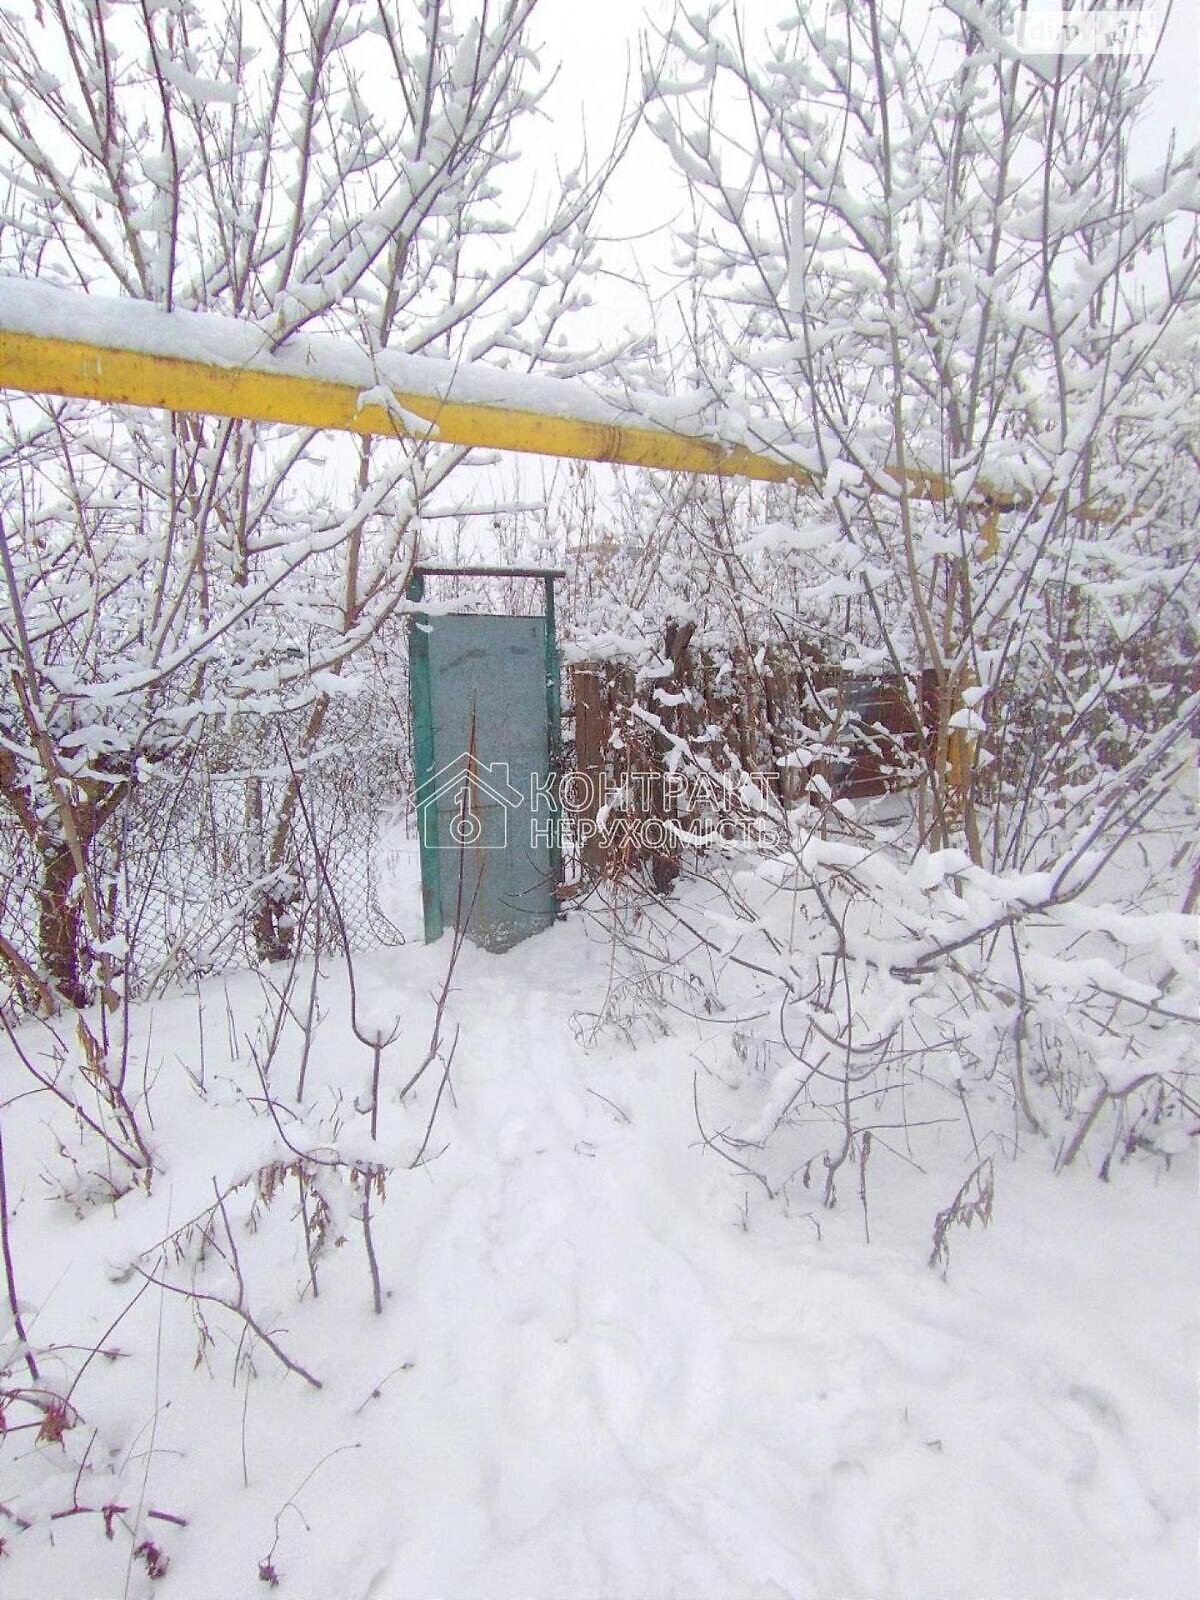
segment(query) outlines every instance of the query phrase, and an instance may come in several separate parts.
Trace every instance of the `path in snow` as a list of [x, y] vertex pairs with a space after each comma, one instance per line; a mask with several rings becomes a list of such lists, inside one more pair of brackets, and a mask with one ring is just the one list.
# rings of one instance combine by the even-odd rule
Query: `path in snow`
[[1096, 1215], [1071, 1214], [1093, 1202], [1122, 1230], [1125, 1204], [1144, 1222], [1154, 1207], [1136, 1193], [1107, 1208], [1095, 1185], [1055, 1187], [1058, 1215], [1043, 1214], [1053, 1185], [1002, 1182], [997, 1228], [957, 1246], [955, 1280], [947, 1286], [925, 1268], [926, 1238], [867, 1249], [827, 1219], [823, 1244], [807, 1221], [754, 1205], [747, 1232], [737, 1223], [746, 1185], [699, 1146], [692, 1108], [693, 1041], [681, 1036], [621, 1054], [580, 1049], [569, 1024], [573, 983], [562, 940], [555, 954], [531, 946], [506, 965], [475, 957], [457, 1004], [470, 1049], [457, 1076], [460, 1112], [445, 1170], [431, 1169], [436, 1199], [395, 1314], [421, 1355], [397, 1405], [420, 1423], [418, 1450], [399, 1469], [388, 1556], [364, 1561], [351, 1585], [375, 1594], [683, 1596], [1081, 1594], [1188, 1592], [1191, 1470], [1167, 1471], [1161, 1445], [1195, 1397], [1185, 1333], [1158, 1323], [1156, 1301], [1131, 1306], [1117, 1272], [1161, 1286], [1174, 1267], [1174, 1240], [1162, 1240], [1160, 1259], [1120, 1263], [1095, 1246]]
[[[151, 1502], [187, 1510], [188, 1532], [167, 1537], [173, 1563], [162, 1596], [261, 1595], [257, 1572], [279, 1515], [280, 1595], [496, 1597], [743, 1600], [1133, 1595], [1158, 1600], [1195, 1593], [1196, 1248], [1184, 1184], [1133, 1172], [1106, 1188], [1084, 1175], [1051, 1181], [1033, 1159], [1000, 1171], [993, 1227], [957, 1237], [948, 1284], [925, 1267], [931, 1221], [963, 1176], [952, 1164], [915, 1189], [875, 1167], [870, 1248], [854, 1204], [811, 1220], [768, 1202], [698, 1142], [691, 1098], [701, 1031], [677, 1016], [673, 1036], [640, 1046], [579, 1044], [571, 1012], [597, 1006], [606, 953], [567, 926], [500, 958], [465, 952], [450, 1010], [462, 1029], [453, 1080], [457, 1098], [437, 1123], [446, 1151], [421, 1172], [393, 1177], [375, 1223], [388, 1304], [381, 1320], [368, 1310], [358, 1240], [336, 1255], [319, 1301], [295, 1305], [292, 1269], [277, 1290], [285, 1342], [326, 1381], [319, 1395], [260, 1359], [258, 1379], [232, 1388], [223, 1346], [212, 1377], [192, 1370], [194, 1331], [181, 1301], [166, 1304]], [[121, 1592], [127, 1557], [76, 1519], [18, 1540], [6, 1565], [13, 1596]], [[86, 1305], [98, 1333], [121, 1301], [101, 1300], [102, 1262], [129, 1223], [118, 1213], [44, 1233], [44, 1254], [25, 1254], [35, 1299], [72, 1268], [78, 1304], [60, 1308], [64, 1330]], [[151, 1428], [158, 1306], [150, 1296], [121, 1332], [131, 1355], [87, 1402], [127, 1435], [135, 1463]], [[366, 1008], [406, 1015], [414, 1051], [445, 952], [415, 946], [361, 963]], [[216, 1156], [197, 1125], [172, 1161], [166, 1192], [203, 1191]], [[344, 1028], [345, 982], [330, 976], [328, 1041]], [[388, 1101], [381, 1138], [425, 1119]], [[183, 1002], [159, 1021], [186, 1052]], [[348, 1070], [329, 1042], [317, 1054], [327, 1075]], [[33, 1244], [36, 1209], [25, 1206], [16, 1233]]]

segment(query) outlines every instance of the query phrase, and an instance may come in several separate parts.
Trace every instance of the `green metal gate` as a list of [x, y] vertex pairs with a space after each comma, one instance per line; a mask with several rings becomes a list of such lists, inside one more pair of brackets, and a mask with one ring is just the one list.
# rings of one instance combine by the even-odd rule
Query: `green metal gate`
[[439, 938], [447, 925], [458, 927], [484, 950], [503, 951], [556, 920], [561, 869], [561, 822], [557, 792], [560, 740], [559, 670], [554, 632], [553, 580], [562, 573], [525, 569], [423, 567], [414, 572], [409, 598], [424, 599], [426, 578], [442, 575], [536, 577], [544, 583], [545, 615], [507, 616], [432, 611], [414, 614], [410, 621], [410, 685], [425, 934], [427, 942]]

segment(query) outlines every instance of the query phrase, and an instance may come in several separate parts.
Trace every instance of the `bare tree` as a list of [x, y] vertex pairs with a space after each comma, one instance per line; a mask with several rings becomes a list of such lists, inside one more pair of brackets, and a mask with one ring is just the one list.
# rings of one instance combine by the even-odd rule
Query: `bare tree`
[[[668, 33], [673, 63], [658, 93], [655, 125], [690, 185], [695, 223], [680, 241], [709, 322], [699, 358], [716, 406], [734, 406], [762, 448], [783, 447], [825, 485], [821, 508], [791, 507], [797, 538], [777, 544], [797, 565], [823, 522], [837, 535], [836, 548], [808, 564], [812, 589], [839, 571], [847, 580], [847, 622], [856, 638], [894, 665], [934, 670], [942, 713], [927, 765], [934, 837], [964, 834], [971, 854], [1020, 857], [1030, 835], [1019, 809], [988, 842], [977, 801], [1007, 784], [1038, 790], [1083, 776], [1102, 721], [1150, 722], [1182, 693], [1196, 642], [1188, 600], [1196, 585], [1196, 519], [1197, 151], [1169, 151], [1156, 171], [1132, 172], [1128, 150], [1153, 57], [1024, 58], [1010, 40], [1017, 11], [1007, 3], [937, 5], [914, 38], [891, 6], [868, 4], [785, 7], [777, 25], [752, 34], [753, 18], [735, 5], [679, 18]], [[1137, 739], [1112, 742], [1107, 755], [1130, 754]], [[1145, 691], [1134, 711], [1131, 681]]]
[[[640, 708], [671, 734], [676, 771], [804, 768], [838, 732], [836, 704], [786, 724], [767, 710], [769, 654], [817, 652], [837, 672], [876, 671], [914, 687], [933, 680], [933, 716], [911, 703], [924, 779], [906, 827], [866, 828], [845, 802], [780, 805], [765, 839], [749, 806], [737, 838], [697, 849], [677, 899], [626, 912], [615, 890], [617, 1012], [640, 993], [647, 1009], [750, 1014], [735, 1054], [765, 1073], [757, 1110], [704, 1137], [778, 1193], [807, 1187], [832, 1204], [856, 1163], [864, 1206], [866, 1158], [915, 1160], [927, 1107], [961, 1126], [979, 1172], [984, 1139], [1007, 1151], [1030, 1133], [1048, 1138], [1064, 1167], [1087, 1145], [1098, 1170], [1143, 1147], [1168, 1155], [1195, 1130], [1195, 816], [1185, 793], [1197, 735], [1197, 354], [1200, 349], [1200, 150], [1169, 148], [1153, 171], [1137, 172], [1129, 155], [1153, 57], [1026, 58], [1014, 43], [1018, 7], [996, 0], [932, 5], [909, 33], [899, 4], [780, 5], [775, 22], [736, 4], [680, 11], [663, 33], [668, 62], [655, 87], [651, 120], [688, 186], [692, 210], [677, 240], [684, 286], [677, 365], [719, 437], [783, 456], [816, 482], [805, 489], [634, 483], [609, 503], [566, 496], [589, 604], [574, 621], [580, 654], [626, 664]], [[663, 624], [686, 621], [720, 673], [685, 689], [693, 734], [675, 707]]]
[[[510, 173], [546, 86], [533, 52], [534, 0], [456, 8], [440, 0], [286, 0], [82, 9], [57, 0], [6, 8], [0, 23], [0, 161], [10, 189], [0, 260], [5, 271], [178, 309], [230, 312], [259, 326], [270, 349], [301, 333], [340, 332], [376, 353], [384, 349], [579, 373], [605, 354], [570, 343], [571, 318], [590, 270], [590, 219], [621, 142], [594, 166], [560, 172], [523, 202]], [[11, 440], [0, 477], [6, 556], [0, 634], [0, 798], [41, 859], [38, 950], [6, 956], [12, 977], [32, 992], [46, 983], [71, 1004], [112, 983], [93, 964], [121, 965], [108, 888], [88, 871], [97, 834], [136, 786], [176, 764], [207, 727], [242, 741], [235, 765], [246, 771], [246, 833], [264, 889], [252, 919], [261, 956], [286, 948], [286, 876], [298, 789], [254, 730], [263, 715], [288, 715], [298, 773], [318, 754], [336, 698], [354, 688], [352, 663], [401, 605], [420, 517], [466, 452], [420, 439], [342, 441], [234, 421], [25, 400], [8, 405]]]

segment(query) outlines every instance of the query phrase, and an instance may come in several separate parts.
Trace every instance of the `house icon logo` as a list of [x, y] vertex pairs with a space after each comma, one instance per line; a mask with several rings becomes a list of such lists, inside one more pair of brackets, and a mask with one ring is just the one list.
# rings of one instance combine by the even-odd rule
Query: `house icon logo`
[[509, 782], [509, 763], [502, 761], [483, 763], [469, 751], [438, 768], [417, 788], [416, 797], [419, 839], [423, 848], [449, 850], [477, 849], [506, 850], [508, 839], [508, 812], [522, 803], [523, 796]]

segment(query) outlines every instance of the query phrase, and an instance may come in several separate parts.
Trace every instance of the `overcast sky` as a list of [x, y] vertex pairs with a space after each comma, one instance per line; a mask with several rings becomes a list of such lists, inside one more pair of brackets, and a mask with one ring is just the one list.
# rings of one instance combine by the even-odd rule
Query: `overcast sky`
[[[545, 42], [545, 63], [562, 62], [547, 105], [556, 133], [572, 149], [584, 123], [590, 140], [599, 148], [611, 135], [631, 71], [631, 92], [637, 92], [639, 30], [647, 26], [665, 28], [674, 10], [673, 0], [540, 0], [533, 33]], [[1134, 168], [1140, 169], [1161, 158], [1173, 128], [1182, 146], [1200, 140], [1200, 0], [1146, 0], [1145, 8], [1168, 17], [1164, 45], [1155, 64], [1156, 92], [1134, 143]], [[681, 205], [681, 191], [656, 140], [643, 129], [614, 187], [609, 224], [633, 236], [668, 224]], [[794, 11], [795, 0], [742, 0], [741, 11], [750, 24], [762, 28]], [[915, 31], [928, 0], [886, 0], [889, 16], [900, 10]], [[668, 256], [665, 243], [642, 242], [637, 253], [648, 269]], [[1062, 0], [1031, 0], [1032, 7], [1050, 10], [1063, 10]], [[612, 306], [634, 306], [636, 297], [613, 292]], [[697, 0], [700, 10], [709, 0]]]
[[[636, 60], [636, 37], [645, 20], [664, 28], [675, 8], [671, 0], [541, 0], [534, 31], [547, 41], [549, 59], [562, 59], [562, 71], [555, 95], [555, 111], [568, 115], [584, 106], [590, 119], [600, 119], [618, 102], [628, 59]], [[1189, 142], [1200, 138], [1200, 0], [1176, 0], [1168, 7], [1167, 0], [1144, 0], [1143, 9], [1169, 15], [1163, 49], [1155, 66], [1159, 86], [1154, 115], [1156, 136], [1161, 136], [1160, 128], [1176, 125]], [[746, 19], [764, 26], [793, 10], [795, 0], [742, 0], [741, 8]], [[1063, 10], [1066, 0], [1030, 0], [1031, 9]], [[924, 0], [903, 0], [904, 13], [911, 19], [925, 9]], [[886, 0], [887, 11], [894, 16], [898, 0]], [[1126, 0], [1108, 0], [1114, 9]]]
[[[540, 0], [533, 34], [545, 42], [545, 63], [560, 62], [559, 75], [546, 104], [556, 134], [572, 150], [584, 125], [596, 149], [612, 136], [630, 73], [630, 94], [638, 91], [638, 32], [665, 29], [675, 9], [673, 0]], [[1146, 0], [1144, 8], [1166, 16], [1166, 34], [1153, 72], [1157, 88], [1133, 143], [1134, 168], [1139, 171], [1162, 157], [1173, 129], [1182, 147], [1200, 140], [1200, 0]], [[670, 247], [664, 231], [682, 210], [683, 193], [664, 151], [648, 130], [642, 128], [614, 185], [606, 215], [607, 226], [637, 240], [626, 251], [649, 277], [670, 261]], [[609, 277], [595, 287], [606, 332], [611, 336], [620, 322], [644, 329], [649, 315], [642, 293]], [[740, 8], [752, 34], [794, 11], [796, 0], [741, 0]], [[884, 0], [889, 15], [902, 14], [910, 31], [917, 32], [929, 0]], [[1063, 10], [1063, 0], [1031, 0], [1031, 8]], [[609, 252], [613, 265], [621, 267], [621, 252]], [[666, 284], [656, 277], [656, 292], [668, 292]], [[697, 11], [710, 0], [688, 0]]]
[[[549, 151], [570, 158], [585, 131], [595, 150], [605, 147], [616, 127], [629, 76], [629, 93], [636, 96], [639, 72], [638, 35], [647, 24], [665, 28], [675, 8], [671, 0], [540, 0], [532, 35], [544, 45], [544, 66], [559, 63], [558, 77], [545, 103], [548, 118], [543, 135]], [[625, 252], [605, 251], [606, 263], [636, 262], [654, 282], [655, 292], [670, 294], [670, 287], [655, 270], [670, 261], [668, 227], [683, 210], [683, 189], [658, 141], [643, 128], [613, 184], [605, 218], [606, 226], [632, 240]], [[1135, 144], [1134, 163], [1138, 171], [1161, 157], [1174, 127], [1183, 146], [1200, 139], [1200, 0], [1175, 0], [1168, 13], [1164, 0], [1147, 2], [1167, 17], [1167, 32], [1154, 72], [1158, 87]], [[608, 275], [593, 288], [598, 304], [589, 333], [602, 340], [617, 337], [626, 326], [642, 331], [652, 324], [643, 292]], [[554, 471], [554, 463], [510, 458], [495, 473], [494, 497], [541, 498], [546, 474]], [[742, 0], [742, 12], [753, 32], [794, 11], [795, 0]], [[889, 16], [902, 4], [908, 26], [915, 30], [929, 0], [886, 0]], [[1054, 0], [1030, 0], [1043, 9], [1062, 9]], [[671, 320], [665, 309], [659, 313], [658, 327]], [[698, 11], [710, 0], [687, 0]], [[598, 469], [597, 482], [607, 482], [607, 469]]]

